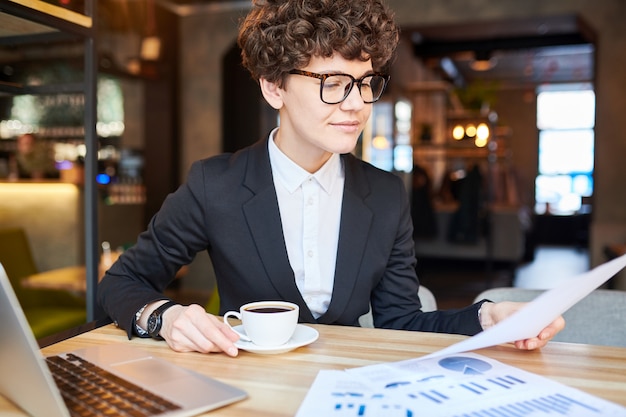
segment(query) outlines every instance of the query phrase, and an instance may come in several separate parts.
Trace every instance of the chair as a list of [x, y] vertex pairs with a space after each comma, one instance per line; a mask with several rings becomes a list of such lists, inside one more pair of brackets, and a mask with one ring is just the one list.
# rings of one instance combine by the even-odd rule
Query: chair
[[[433, 311], [437, 310], [437, 305], [436, 300], [432, 292], [427, 288], [421, 285], [418, 290], [418, 295], [422, 304], [422, 311], [424, 312]], [[372, 313], [370, 308], [370, 311], [364, 315], [359, 318], [359, 324], [363, 327], [374, 328]]]
[[[554, 341], [600, 345], [619, 346], [626, 347], [626, 291], [602, 289], [596, 289], [564, 313], [563, 316], [566, 322], [566, 327], [554, 337]], [[485, 290], [476, 297], [475, 301], [486, 299], [496, 302], [503, 301], [520, 301], [524, 302], [531, 301], [546, 290], [504, 287]]]
[[220, 300], [219, 293], [217, 287], [218, 286], [215, 286], [212, 291], [210, 296], [205, 306], [205, 310], [210, 314], [215, 315], [219, 315], [220, 305]]
[[84, 300], [66, 291], [58, 290], [45, 290], [22, 288], [21, 279], [38, 272], [33, 258], [28, 239], [24, 230], [20, 228], [0, 229], [0, 262], [5, 270], [36, 339], [42, 338], [86, 323], [86, 305]]

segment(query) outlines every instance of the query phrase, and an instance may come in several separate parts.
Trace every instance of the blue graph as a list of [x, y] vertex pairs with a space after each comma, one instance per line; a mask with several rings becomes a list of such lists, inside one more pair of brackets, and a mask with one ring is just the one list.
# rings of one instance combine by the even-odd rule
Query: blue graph
[[[601, 415], [602, 411], [590, 405], [564, 394], [556, 393], [550, 395], [540, 396], [484, 408], [470, 409], [460, 414], [454, 414], [449, 417], [530, 417], [582, 415], [586, 416]], [[409, 407], [404, 404], [396, 404], [387, 402], [383, 397], [380, 402], [365, 401], [361, 402], [337, 402], [334, 408], [335, 414], [344, 417], [411, 417], [420, 415], [421, 406]], [[419, 394], [430, 398], [436, 402], [440, 402], [438, 396], [441, 394], [434, 392], [423, 392]]]
[[440, 366], [446, 369], [459, 372], [468, 375], [480, 375], [490, 370], [492, 367], [489, 363], [479, 359], [467, 357], [447, 357], [438, 362]]
[[500, 417], [516, 417], [533, 416], [556, 415], [567, 416], [574, 412], [583, 410], [590, 415], [601, 413], [601, 410], [562, 394], [553, 394], [555, 395], [544, 396], [494, 407], [472, 411], [470, 415], [466, 413], [454, 415], [453, 417], [493, 417], [494, 415]]
[[460, 355], [438, 359], [414, 374], [405, 373], [380, 381], [377, 388], [360, 390], [356, 384], [331, 391], [331, 402], [322, 414], [334, 417], [415, 417], [425, 415], [432, 417], [587, 417], [610, 415], [614, 416], [626, 414], [610, 414], [620, 407], [586, 395], [547, 380], [540, 380], [534, 375], [500, 364], [492, 364], [488, 360], [471, 356]]

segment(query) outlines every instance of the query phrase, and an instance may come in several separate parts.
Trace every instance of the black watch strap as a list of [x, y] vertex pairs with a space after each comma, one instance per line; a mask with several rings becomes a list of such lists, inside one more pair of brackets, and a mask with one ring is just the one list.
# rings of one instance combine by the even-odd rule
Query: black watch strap
[[153, 311], [150, 315], [148, 319], [148, 333], [153, 339], [164, 340], [159, 334], [162, 327], [162, 316], [165, 311], [171, 307], [179, 303], [170, 300], [160, 306]]

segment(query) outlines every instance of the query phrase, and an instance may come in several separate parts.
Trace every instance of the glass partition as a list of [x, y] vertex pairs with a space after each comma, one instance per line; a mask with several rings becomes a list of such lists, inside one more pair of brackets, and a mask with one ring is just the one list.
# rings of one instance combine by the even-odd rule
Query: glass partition
[[[96, 116], [96, 85], [94, 0], [84, 0], [69, 8], [39, 0], [6, 0], [0, 4], [0, 119], [9, 121], [2, 126], [0, 145], [0, 172], [4, 158], [8, 178], [0, 179], [0, 186], [19, 186], [21, 178], [10, 178], [13, 163], [17, 163], [18, 137], [25, 133], [43, 133], [48, 136], [81, 138], [85, 148], [84, 167], [80, 191], [80, 206], [75, 215], [80, 221], [80, 236], [74, 246], [64, 248], [69, 252], [76, 251], [76, 257], [85, 263], [87, 286], [87, 319], [92, 320], [102, 315], [96, 311], [95, 294], [97, 279], [98, 256], [96, 183], [97, 161]], [[40, 248], [39, 244], [54, 242], [55, 236], [42, 236], [34, 232], [36, 227], [38, 233], [55, 224], [54, 218], [46, 219], [47, 210], [38, 210], [39, 222], [28, 221], [24, 215], [16, 217], [3, 216], [3, 219], [11, 218], [9, 225], [0, 220], [0, 227], [21, 227], [38, 238], [30, 240], [35, 259], [40, 265], [48, 267], [50, 259], [42, 260], [51, 252]], [[27, 159], [32, 167], [42, 163], [39, 156], [34, 156], [33, 149], [45, 156], [48, 152], [46, 144], [34, 146], [30, 138], [19, 144], [19, 151], [29, 152]], [[58, 178], [49, 178], [45, 175], [36, 175], [36, 178], [24, 179], [25, 184], [37, 183], [44, 187], [58, 183]], [[41, 198], [58, 200], [65, 197], [42, 192]], [[15, 113], [27, 119], [15, 122]], [[37, 120], [26, 120], [34, 115]]]

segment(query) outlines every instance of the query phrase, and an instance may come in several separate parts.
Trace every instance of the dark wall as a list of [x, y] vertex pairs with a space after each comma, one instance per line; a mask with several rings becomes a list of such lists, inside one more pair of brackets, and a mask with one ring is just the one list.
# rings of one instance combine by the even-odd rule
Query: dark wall
[[242, 65], [239, 47], [235, 43], [224, 56], [222, 63], [223, 85], [222, 91], [223, 127], [222, 147], [224, 152], [233, 152], [251, 144], [268, 134], [270, 129], [276, 125], [276, 111], [269, 106], [263, 98], [257, 83]]
[[144, 152], [145, 163], [144, 168], [144, 182], [146, 189], [145, 222], [147, 223], [158, 210], [166, 196], [177, 188], [179, 184], [178, 178], [180, 157], [179, 152], [180, 146], [179, 133], [179, 102], [177, 52], [179, 25], [176, 15], [161, 9], [157, 9], [158, 30], [166, 32], [167, 36], [161, 36], [163, 44], [159, 61], [152, 63], [145, 63], [148, 72], [144, 84], [145, 103], [144, 114], [145, 139]]

